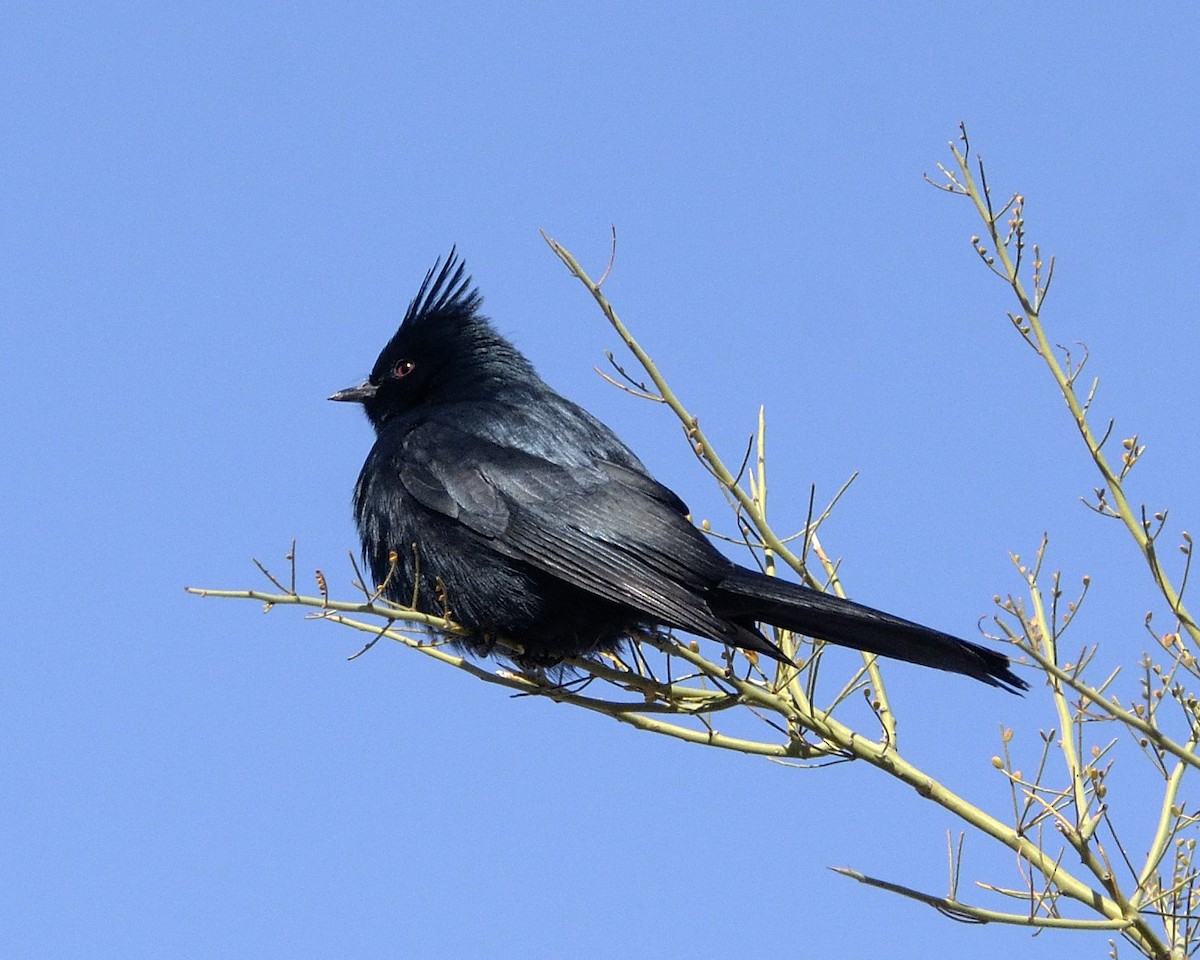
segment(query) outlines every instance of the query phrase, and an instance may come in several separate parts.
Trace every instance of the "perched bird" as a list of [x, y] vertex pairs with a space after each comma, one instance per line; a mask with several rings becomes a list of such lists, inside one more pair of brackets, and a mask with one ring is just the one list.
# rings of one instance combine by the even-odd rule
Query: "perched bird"
[[528, 360], [480, 314], [481, 298], [453, 249], [444, 264], [437, 260], [366, 381], [329, 398], [361, 404], [378, 437], [356, 482], [354, 507], [365, 560], [388, 599], [448, 618], [471, 631], [461, 646], [485, 656], [500, 638], [524, 649], [508, 656], [520, 666], [549, 666], [565, 658], [616, 649], [634, 633], [665, 626], [790, 662], [756, 625], [760, 621], [839, 645], [964, 675], [1014, 691], [1028, 689], [1002, 654], [906, 620], [732, 563], [688, 520], [686, 504], [656, 480], [609, 428], [544, 383]]

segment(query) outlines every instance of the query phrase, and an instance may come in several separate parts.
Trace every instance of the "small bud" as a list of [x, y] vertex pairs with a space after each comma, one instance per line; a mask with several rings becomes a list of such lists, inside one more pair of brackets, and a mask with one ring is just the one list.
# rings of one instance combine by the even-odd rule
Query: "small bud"
[[1003, 769], [1003, 762], [999, 756], [993, 756], [991, 759], [991, 763], [994, 768], [999, 769]]

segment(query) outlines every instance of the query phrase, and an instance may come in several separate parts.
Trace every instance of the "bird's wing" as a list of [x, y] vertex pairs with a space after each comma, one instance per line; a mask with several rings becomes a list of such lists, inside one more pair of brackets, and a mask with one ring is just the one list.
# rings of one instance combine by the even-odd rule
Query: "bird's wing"
[[716, 639], [727, 639], [734, 628], [709, 610], [702, 593], [725, 574], [729, 564], [685, 518], [683, 502], [653, 479], [628, 466], [594, 460], [585, 467], [564, 465], [439, 423], [409, 432], [397, 463], [405, 490], [426, 508], [450, 518], [476, 533], [490, 549], [531, 565], [577, 587], [644, 612], [651, 619]]

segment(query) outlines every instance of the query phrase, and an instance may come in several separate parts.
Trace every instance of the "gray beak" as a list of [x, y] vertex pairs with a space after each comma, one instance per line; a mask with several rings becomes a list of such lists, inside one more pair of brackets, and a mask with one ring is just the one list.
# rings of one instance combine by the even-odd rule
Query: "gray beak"
[[332, 395], [327, 399], [335, 401], [363, 403], [374, 397], [378, 388], [367, 380], [359, 385], [341, 390]]

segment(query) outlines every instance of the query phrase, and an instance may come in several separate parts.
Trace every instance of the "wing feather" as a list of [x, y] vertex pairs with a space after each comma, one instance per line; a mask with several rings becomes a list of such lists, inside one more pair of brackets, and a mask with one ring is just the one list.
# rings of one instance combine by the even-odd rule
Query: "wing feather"
[[[629, 466], [599, 461], [571, 467], [461, 431], [447, 439], [445, 423], [438, 425], [438, 448], [427, 444], [420, 428], [408, 434], [398, 468], [406, 491], [425, 508], [452, 518], [476, 533], [485, 547], [551, 574], [582, 589], [643, 612], [654, 620], [718, 640], [728, 639], [732, 628], [709, 609], [703, 594], [726, 574], [729, 564], [686, 519], [684, 506], [673, 493]], [[450, 444], [455, 452], [452, 460], [443, 455]]]

